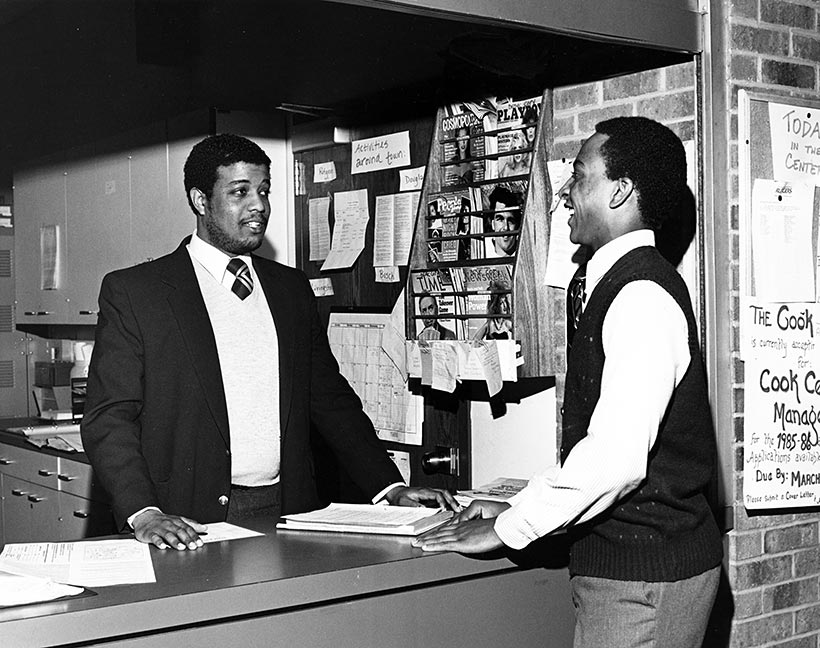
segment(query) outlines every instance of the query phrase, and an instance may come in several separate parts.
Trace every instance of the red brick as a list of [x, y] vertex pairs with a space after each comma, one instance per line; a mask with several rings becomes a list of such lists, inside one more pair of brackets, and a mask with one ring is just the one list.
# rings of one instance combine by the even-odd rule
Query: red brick
[[596, 124], [600, 122], [611, 118], [623, 116], [633, 116], [633, 106], [630, 102], [580, 113], [578, 117], [578, 125], [580, 133], [591, 134], [594, 132]]
[[734, 0], [728, 4], [732, 5], [730, 9], [732, 17], [736, 16], [750, 18], [757, 20], [758, 16], [758, 0]]
[[818, 527], [817, 522], [769, 530], [764, 535], [764, 549], [765, 553], [770, 554], [806, 548], [813, 545], [816, 546], [818, 542]]
[[816, 70], [811, 66], [788, 62], [768, 59], [764, 59], [761, 64], [761, 80], [765, 83], [798, 88], [811, 89], [815, 88], [816, 84]]
[[747, 648], [751, 646], [760, 646], [767, 643], [785, 639], [792, 636], [792, 616], [789, 612], [783, 614], [773, 615], [735, 624], [732, 631], [732, 648]]
[[812, 607], [796, 611], [794, 618], [794, 625], [795, 633], [798, 634], [820, 629], [820, 606], [812, 606]]
[[731, 32], [732, 47], [738, 50], [775, 55], [787, 56], [789, 52], [789, 36], [787, 32], [767, 29], [762, 29], [745, 25], [732, 25]]
[[816, 12], [813, 8], [791, 2], [783, 2], [779, 0], [766, 0], [761, 3], [760, 9], [761, 11], [761, 21], [771, 23], [802, 29], [811, 30], [815, 29], [816, 17]]
[[792, 57], [820, 63], [820, 38], [816, 36], [810, 37], [797, 34], [792, 34]]
[[580, 107], [592, 105], [599, 103], [598, 84], [584, 84], [584, 85], [561, 88], [557, 88], [553, 94], [554, 109], [556, 113], [560, 111], [565, 111]]
[[757, 81], [757, 57], [745, 55], [732, 55], [731, 60], [731, 78], [734, 80]]
[[608, 79], [603, 82], [603, 97], [605, 101], [618, 100], [656, 92], [660, 90], [661, 75], [659, 69], [655, 69], [639, 73]]
[[762, 590], [751, 590], [746, 592], [738, 593], [734, 595], [734, 615], [735, 619], [744, 619], [759, 616], [763, 612]]
[[807, 575], [820, 573], [820, 548], [815, 547], [810, 549], [795, 552], [794, 557], [794, 572], [797, 577], [807, 576]]
[[757, 531], [749, 533], [733, 533], [730, 539], [730, 552], [734, 560], [741, 561], [762, 556], [763, 552], [762, 534]]
[[654, 119], [661, 122], [665, 122], [693, 116], [695, 112], [695, 98], [693, 92], [684, 91], [638, 101], [636, 114]]
[[696, 81], [696, 72], [694, 62], [689, 63], [685, 63], [665, 68], [665, 89], [671, 89], [694, 88]]
[[564, 137], [573, 135], [575, 132], [575, 120], [574, 116], [570, 116], [566, 117], [556, 118], [553, 121], [553, 127], [554, 137]]
[[763, 608], [765, 612], [776, 611], [816, 603], [818, 599], [818, 579], [815, 577], [798, 580], [763, 589]]

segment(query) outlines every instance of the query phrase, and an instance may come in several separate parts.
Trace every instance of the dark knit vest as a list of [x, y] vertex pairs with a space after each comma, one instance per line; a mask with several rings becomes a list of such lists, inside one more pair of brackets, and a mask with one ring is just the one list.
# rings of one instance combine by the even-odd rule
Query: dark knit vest
[[689, 333], [690, 364], [684, 377], [672, 396], [648, 460], [647, 477], [638, 488], [592, 520], [569, 529], [572, 543], [569, 573], [621, 580], [654, 581], [674, 581], [694, 576], [718, 565], [723, 557], [721, 539], [705, 493], [713, 474], [716, 448], [696, 325], [687, 289], [679, 274], [652, 246], [634, 249], [617, 261], [596, 286], [580, 319], [568, 360], [563, 412], [562, 463], [575, 445], [586, 436], [589, 422], [600, 395], [604, 355], [602, 333], [604, 318], [614, 298], [627, 283], [638, 280], [652, 280], [673, 297], [685, 315]]

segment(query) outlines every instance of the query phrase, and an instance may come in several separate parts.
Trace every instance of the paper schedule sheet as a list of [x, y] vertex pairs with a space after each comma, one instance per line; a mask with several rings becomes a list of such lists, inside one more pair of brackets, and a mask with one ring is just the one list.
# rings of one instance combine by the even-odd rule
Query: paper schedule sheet
[[111, 540], [47, 543], [31, 543], [7, 544], [0, 555], [0, 570], [12, 573], [48, 579], [61, 583], [91, 587], [131, 583], [155, 583], [155, 576], [148, 545], [133, 539], [116, 539]]

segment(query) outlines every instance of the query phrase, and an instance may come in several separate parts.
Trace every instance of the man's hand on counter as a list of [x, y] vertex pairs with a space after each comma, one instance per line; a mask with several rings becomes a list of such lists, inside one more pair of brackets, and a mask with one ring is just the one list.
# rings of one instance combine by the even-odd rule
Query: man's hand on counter
[[482, 553], [498, 549], [505, 546], [494, 530], [495, 518], [510, 506], [507, 503], [475, 500], [464, 510], [444, 525], [416, 538], [412, 542], [413, 546], [418, 547], [425, 551], [453, 551], [463, 553]]
[[397, 486], [388, 492], [384, 497], [390, 505], [403, 506], [413, 506], [417, 507], [432, 504], [436, 504], [441, 507], [458, 512], [461, 511], [461, 507], [451, 494], [445, 490], [441, 489], [424, 487], [415, 487]]
[[152, 544], [161, 549], [196, 550], [204, 545], [198, 534], [207, 532], [207, 527], [193, 520], [183, 517], [164, 514], [157, 510], [150, 509], [139, 514], [133, 521], [133, 526], [136, 539], [144, 543]]

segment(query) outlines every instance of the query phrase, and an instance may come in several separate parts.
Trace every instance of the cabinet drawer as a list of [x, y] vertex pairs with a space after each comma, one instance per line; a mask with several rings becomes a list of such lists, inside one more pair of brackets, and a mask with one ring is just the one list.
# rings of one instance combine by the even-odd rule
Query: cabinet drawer
[[60, 458], [58, 465], [58, 471], [57, 475], [58, 489], [62, 492], [73, 494], [91, 500], [93, 475], [91, 467], [87, 464]]
[[15, 477], [40, 485], [55, 489], [57, 488], [58, 457], [9, 445], [0, 444], [0, 472]]

